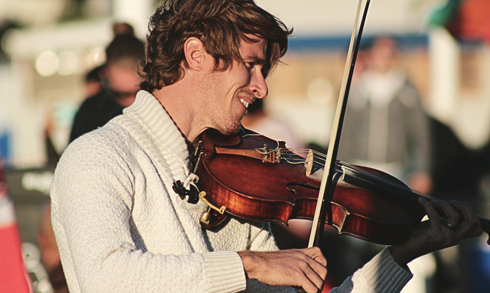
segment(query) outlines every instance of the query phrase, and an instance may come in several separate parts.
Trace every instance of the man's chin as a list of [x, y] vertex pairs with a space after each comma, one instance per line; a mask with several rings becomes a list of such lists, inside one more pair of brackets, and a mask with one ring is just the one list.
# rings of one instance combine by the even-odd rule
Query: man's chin
[[231, 126], [231, 125], [228, 127], [222, 127], [219, 129], [218, 130], [221, 134], [226, 135], [233, 135], [237, 134], [241, 127], [241, 124], [238, 124], [236, 125]]

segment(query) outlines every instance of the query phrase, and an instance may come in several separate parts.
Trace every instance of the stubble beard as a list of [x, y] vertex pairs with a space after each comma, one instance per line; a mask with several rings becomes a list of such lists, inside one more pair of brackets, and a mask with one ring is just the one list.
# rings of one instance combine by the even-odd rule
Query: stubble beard
[[[237, 134], [241, 127], [241, 122], [244, 116], [247, 114], [248, 110], [246, 108], [239, 118], [229, 116], [226, 118], [222, 119], [221, 123], [218, 124], [220, 129], [218, 129], [222, 134], [227, 135], [233, 135]], [[241, 106], [242, 104], [239, 100], [238, 95], [238, 91], [234, 98], [234, 101], [239, 103]], [[230, 111], [232, 111], [231, 108]]]
[[241, 118], [238, 122], [234, 123], [230, 121], [227, 123], [221, 123], [218, 130], [219, 130], [219, 132], [225, 135], [234, 135], [240, 130], [241, 124]]

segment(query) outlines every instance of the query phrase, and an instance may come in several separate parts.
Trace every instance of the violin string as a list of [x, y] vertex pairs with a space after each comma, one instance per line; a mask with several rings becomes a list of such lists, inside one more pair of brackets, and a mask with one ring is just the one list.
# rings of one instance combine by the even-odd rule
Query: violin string
[[[320, 156], [326, 157], [326, 154], [316, 151], [312, 149], [308, 149], [290, 148], [279, 148], [280, 143], [278, 142], [280, 141], [276, 140], [275, 141], [277, 145], [277, 148], [282, 151], [293, 151], [307, 152], [311, 151], [315, 154], [319, 155]], [[243, 137], [254, 136], [262, 136], [266, 137], [264, 135], [256, 133], [249, 133], [251, 134], [247, 134], [243, 135]], [[272, 150], [268, 153], [275, 151], [275, 148], [274, 150]], [[259, 149], [263, 149], [261, 148], [256, 148]]]
[[283, 151], [289, 152], [287, 151], [296, 152], [306, 152], [312, 151], [312, 153], [317, 155], [321, 157], [326, 157], [326, 154], [322, 153], [323, 152], [316, 151], [312, 149], [307, 149], [289, 148], [284, 148], [280, 150]]
[[[287, 156], [290, 154], [306, 153], [313, 152], [313, 162], [323, 166], [325, 165], [326, 158], [326, 154], [321, 152], [310, 149], [288, 148], [279, 148], [280, 144], [278, 140], [275, 140], [277, 145], [275, 149], [269, 149], [265, 146], [262, 148], [256, 148], [256, 151], [264, 155], [268, 155], [275, 152], [279, 149], [280, 152], [285, 161], [291, 164], [304, 164], [307, 160], [301, 156], [299, 160], [297, 157]], [[261, 134], [251, 133], [243, 135], [243, 137], [252, 136], [264, 136]]]
[[[326, 157], [326, 154], [310, 149], [289, 148], [279, 148], [279, 144], [280, 145], [278, 140], [274, 140], [277, 144], [277, 148], [278, 148], [282, 151], [302, 151], [307, 152], [311, 151], [315, 154]], [[243, 135], [243, 137], [252, 136], [262, 136], [266, 137], [264, 135], [256, 133], [249, 133], [251, 134], [247, 134]], [[267, 153], [267, 154], [275, 151], [275, 149], [268, 152]], [[256, 149], [260, 150], [263, 148], [258, 148]]]
[[300, 153], [309, 153], [307, 152], [312, 151], [313, 154], [320, 158], [326, 158], [326, 155], [320, 152], [314, 150], [308, 149], [297, 149], [291, 148], [293, 149], [281, 149], [282, 154], [283, 153], [285, 152]]
[[314, 150], [308, 149], [303, 149], [287, 148], [285, 149], [281, 149], [281, 154], [284, 159], [289, 163], [294, 164], [303, 164], [307, 161], [306, 160], [305, 158], [300, 156], [299, 158], [297, 157], [293, 158], [298, 161], [292, 161], [290, 157], [289, 156], [291, 153], [295, 155], [297, 155], [301, 153], [307, 153], [311, 151], [314, 155], [313, 158], [313, 162], [322, 166], [324, 166], [325, 165], [326, 155], [320, 152]]

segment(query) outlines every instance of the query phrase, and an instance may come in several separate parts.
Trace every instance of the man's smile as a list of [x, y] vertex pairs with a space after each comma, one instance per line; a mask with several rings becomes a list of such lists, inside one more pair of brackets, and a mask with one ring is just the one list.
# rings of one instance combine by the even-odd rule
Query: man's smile
[[248, 107], [250, 103], [245, 100], [241, 98], [239, 98], [240, 102], [246, 107], [244, 108], [248, 108]]

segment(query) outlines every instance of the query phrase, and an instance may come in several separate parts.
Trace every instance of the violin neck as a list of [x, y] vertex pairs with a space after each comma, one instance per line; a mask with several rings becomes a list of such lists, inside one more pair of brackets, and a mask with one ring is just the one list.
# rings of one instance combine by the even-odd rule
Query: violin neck
[[[390, 175], [380, 171], [369, 168], [349, 164], [344, 162], [338, 161], [336, 165], [342, 169], [343, 177], [344, 181], [355, 185], [381, 194], [385, 194], [390, 197], [395, 196], [399, 201], [416, 209], [423, 211], [422, 206], [418, 202], [418, 198], [423, 197], [429, 200], [440, 200], [432, 196], [427, 195], [411, 189], [400, 181]], [[480, 216], [478, 216], [483, 231], [489, 235], [488, 243], [490, 246], [490, 220]], [[446, 217], [445, 213], [441, 210], [437, 210], [439, 215], [444, 218]]]

